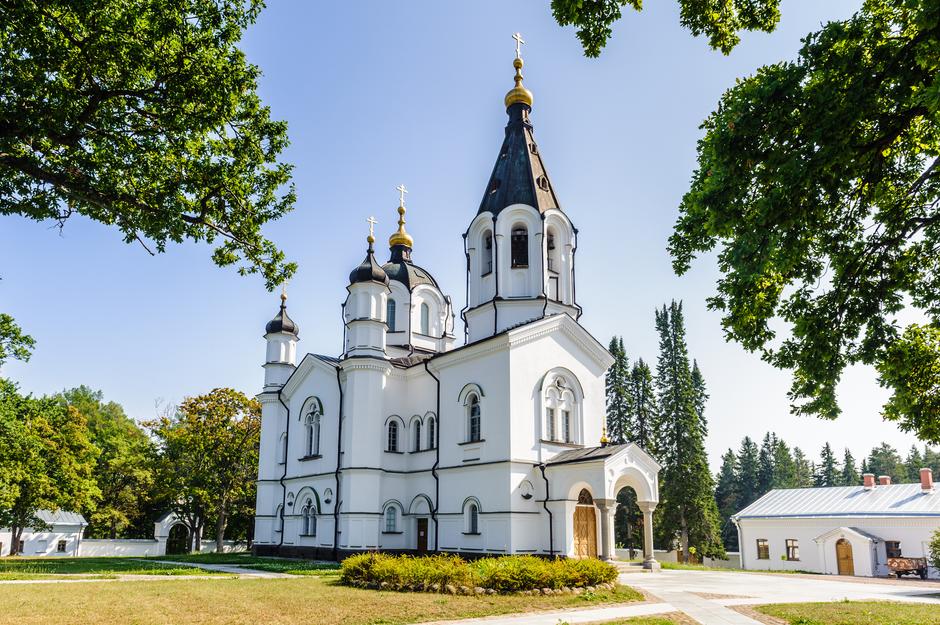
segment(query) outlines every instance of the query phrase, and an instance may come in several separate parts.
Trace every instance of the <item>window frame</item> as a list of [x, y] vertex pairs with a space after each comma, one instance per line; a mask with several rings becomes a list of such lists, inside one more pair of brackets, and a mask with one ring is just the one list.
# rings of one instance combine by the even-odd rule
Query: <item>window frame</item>
[[393, 419], [388, 422], [386, 437], [386, 452], [399, 453], [399, 425], [397, 419]]
[[430, 308], [427, 302], [421, 302], [419, 309], [419, 333], [426, 336], [430, 336]]
[[63, 539], [57, 540], [56, 551], [58, 553], [67, 553], [67, 545], [68, 541]]
[[770, 548], [768, 539], [760, 538], [756, 539], [757, 557], [758, 560], [770, 560]]
[[529, 267], [529, 239], [528, 226], [524, 224], [515, 224], [510, 231], [510, 267], [513, 269], [525, 269]]
[[388, 297], [386, 304], [386, 323], [388, 332], [396, 332], [397, 301], [392, 297]]
[[786, 561], [800, 561], [799, 550], [799, 540], [797, 539], [787, 538], [789, 539], [785, 539], [786, 551]]
[[476, 393], [472, 393], [468, 398], [467, 409], [467, 442], [480, 442], [483, 440], [482, 435], [482, 409], [480, 404], [480, 400]]
[[432, 416], [428, 420], [428, 432], [427, 436], [428, 440], [428, 449], [435, 449], [437, 444], [436, 435], [437, 437], [436, 426], [436, 418]]
[[413, 447], [413, 452], [418, 452], [422, 451], [421, 443], [422, 441], [422, 424], [420, 419], [415, 419], [414, 424]]
[[895, 541], [885, 541], [886, 558], [898, 558], [903, 557], [902, 554], [901, 545], [900, 541]]
[[482, 234], [481, 251], [481, 278], [490, 275], [493, 271], [493, 234], [491, 230], [487, 230]]
[[383, 534], [398, 534], [403, 533], [399, 530], [398, 511], [396, 504], [388, 504], [383, 511], [383, 523], [384, 525]]
[[464, 535], [480, 535], [479, 522], [480, 506], [474, 498], [466, 502], [464, 514], [465, 520], [465, 528]]

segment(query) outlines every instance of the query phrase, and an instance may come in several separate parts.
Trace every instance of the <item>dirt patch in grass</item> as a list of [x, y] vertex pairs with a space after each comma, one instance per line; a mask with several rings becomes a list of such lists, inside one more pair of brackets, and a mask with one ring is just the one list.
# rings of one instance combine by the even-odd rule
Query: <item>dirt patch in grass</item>
[[655, 615], [631, 617], [609, 621], [590, 623], [586, 625], [701, 625], [683, 613], [679, 612], [669, 612]]
[[188, 625], [363, 625], [394, 625], [427, 621], [469, 618], [529, 611], [592, 607], [599, 605], [637, 601], [643, 596], [629, 587], [619, 587], [615, 590], [575, 596], [453, 596], [423, 593], [405, 593], [364, 590], [342, 586], [332, 579], [312, 576], [302, 578], [262, 579], [206, 579], [68, 584], [32, 584], [17, 586], [15, 592], [0, 593], [0, 625], [174, 625], [184, 623]]
[[733, 608], [768, 625], [940, 625], [940, 610], [937, 605], [878, 601], [845, 601], [826, 603], [780, 604], [756, 606], [737, 606]]

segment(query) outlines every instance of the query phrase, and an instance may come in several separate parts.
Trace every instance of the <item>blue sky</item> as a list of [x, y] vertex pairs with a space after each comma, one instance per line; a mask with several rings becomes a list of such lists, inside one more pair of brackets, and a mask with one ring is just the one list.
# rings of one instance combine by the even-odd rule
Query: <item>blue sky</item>
[[[674, 297], [685, 301], [690, 351], [699, 361], [709, 386], [710, 452], [713, 466], [724, 449], [771, 429], [815, 456], [825, 440], [861, 456], [883, 439], [906, 451], [914, 440], [878, 417], [885, 396], [869, 368], [849, 370], [839, 392], [845, 415], [836, 423], [790, 416], [786, 396], [790, 378], [723, 338], [718, 316], [704, 307], [718, 274], [713, 256], [700, 259], [685, 277], [673, 275], [665, 245], [693, 169], [700, 124], [729, 86], [761, 65], [796, 57], [800, 38], [825, 21], [849, 16], [861, 0], [783, 0], [783, 20], [774, 34], [747, 34], [730, 56], [723, 56], [679, 27], [676, 1], [649, 2], [641, 14], [627, 10], [600, 60], [584, 58], [572, 29], [558, 28], [545, 1], [427, 2], [272, 2], [243, 40], [247, 56], [263, 70], [260, 91], [276, 118], [288, 120], [291, 145], [284, 157], [296, 165], [297, 208], [265, 230], [301, 267], [289, 288], [291, 316], [301, 325], [301, 352], [338, 353], [342, 342], [340, 311], [349, 270], [362, 259], [369, 215], [377, 216], [377, 239], [382, 244], [393, 229], [399, 182], [408, 186], [408, 228], [415, 238], [414, 259], [432, 272], [460, 309], [464, 303], [464, 264], [461, 235], [475, 213], [499, 147], [506, 118], [501, 98], [512, 85], [513, 31], [523, 32], [526, 85], [536, 96], [531, 120], [562, 207], [579, 229], [578, 298], [585, 311], [581, 322], [606, 345], [611, 334], [623, 334], [628, 355], [656, 360], [653, 309]], [[158, 403], [172, 403], [220, 385], [253, 393], [261, 389], [264, 323], [277, 311], [277, 295], [266, 292], [260, 279], [213, 266], [206, 246], [184, 243], [157, 257], [122, 242], [116, 230], [76, 217], [63, 229], [8, 216], [0, 218], [0, 305], [39, 341], [30, 363], [10, 362], [2, 372], [28, 391], [44, 394], [83, 383], [100, 389], [138, 419], [153, 418]]]

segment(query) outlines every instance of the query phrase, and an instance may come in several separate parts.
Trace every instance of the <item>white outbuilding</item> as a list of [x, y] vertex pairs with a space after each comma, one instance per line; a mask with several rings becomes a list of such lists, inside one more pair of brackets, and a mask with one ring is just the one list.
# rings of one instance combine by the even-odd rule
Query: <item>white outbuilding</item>
[[[414, 239], [405, 231], [405, 187], [399, 187], [398, 228], [390, 237], [388, 261], [380, 262], [371, 231], [363, 261], [351, 271], [342, 315], [344, 348], [339, 356], [308, 353], [297, 362], [298, 325], [288, 316], [285, 295], [279, 312], [266, 327], [265, 385], [261, 394], [262, 426], [253, 550], [260, 554], [339, 558], [358, 551], [451, 552], [469, 556], [514, 553], [614, 558], [613, 522], [618, 490], [633, 487], [649, 529], [658, 499], [658, 463], [635, 444], [607, 445], [605, 435], [605, 374], [614, 359], [581, 323], [575, 288], [576, 227], [561, 208], [534, 137], [530, 117], [533, 96], [522, 84], [522, 58], [515, 58], [515, 86], [506, 96], [507, 124], [499, 154], [478, 209], [468, 216], [461, 252], [451, 260], [466, 269], [466, 307], [460, 312], [466, 328], [461, 346], [457, 344], [453, 302], [428, 270], [414, 263]], [[651, 531], [646, 534], [646, 567], [655, 568]]]
[[[858, 486], [772, 490], [731, 518], [738, 528], [741, 567], [750, 570], [799, 570], [829, 574], [865, 576], [886, 576], [890, 573], [887, 563], [889, 557], [923, 558], [928, 556], [928, 545], [934, 533], [940, 529], [940, 493], [935, 489], [931, 469], [922, 469], [920, 483], [892, 484], [888, 476], [881, 476], [876, 484], [874, 474], [865, 474], [863, 484]], [[939, 570], [930, 566], [927, 574], [932, 578], [940, 577]]]
[[[62, 510], [57, 511], [39, 510], [36, 515], [47, 527], [47, 529], [24, 528], [20, 538], [19, 554], [25, 556], [77, 556], [82, 542], [82, 534], [88, 523], [81, 514]], [[0, 556], [9, 555], [12, 538], [9, 529], [0, 529]]]

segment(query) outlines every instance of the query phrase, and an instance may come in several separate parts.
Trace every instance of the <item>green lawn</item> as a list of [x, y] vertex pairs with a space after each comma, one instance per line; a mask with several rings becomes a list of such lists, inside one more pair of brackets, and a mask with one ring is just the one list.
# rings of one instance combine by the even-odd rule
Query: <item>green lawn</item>
[[845, 602], [827, 603], [783, 604], [759, 606], [755, 607], [761, 613], [778, 618], [792, 625], [940, 625], [940, 606], [936, 605], [869, 601], [843, 601]]
[[218, 554], [213, 553], [201, 554], [193, 554], [155, 557], [153, 561], [171, 561], [210, 564], [223, 564], [248, 568], [265, 571], [298, 575], [339, 575], [339, 564], [334, 562], [325, 562], [284, 558], [258, 557], [245, 552]]
[[77, 575], [87, 575], [101, 577], [112, 577], [116, 575], [138, 574], [157, 575], [205, 575], [214, 573], [203, 569], [179, 566], [156, 561], [143, 561], [131, 558], [115, 557], [84, 557], [80, 558], [38, 557], [7, 557], [0, 559], [0, 580], [33, 579], [53, 578], [58, 576]]
[[28, 584], [15, 587], [15, 592], [0, 592], [0, 625], [167, 625], [184, 623], [188, 625], [354, 625], [398, 625], [426, 621], [478, 617], [536, 610], [574, 608], [642, 600], [641, 593], [626, 587], [584, 595], [538, 596], [454, 596], [426, 593], [406, 593], [363, 590], [340, 585], [334, 577], [303, 577], [284, 579], [223, 579], [171, 579], [159, 581], [95, 582], [80, 584]]

